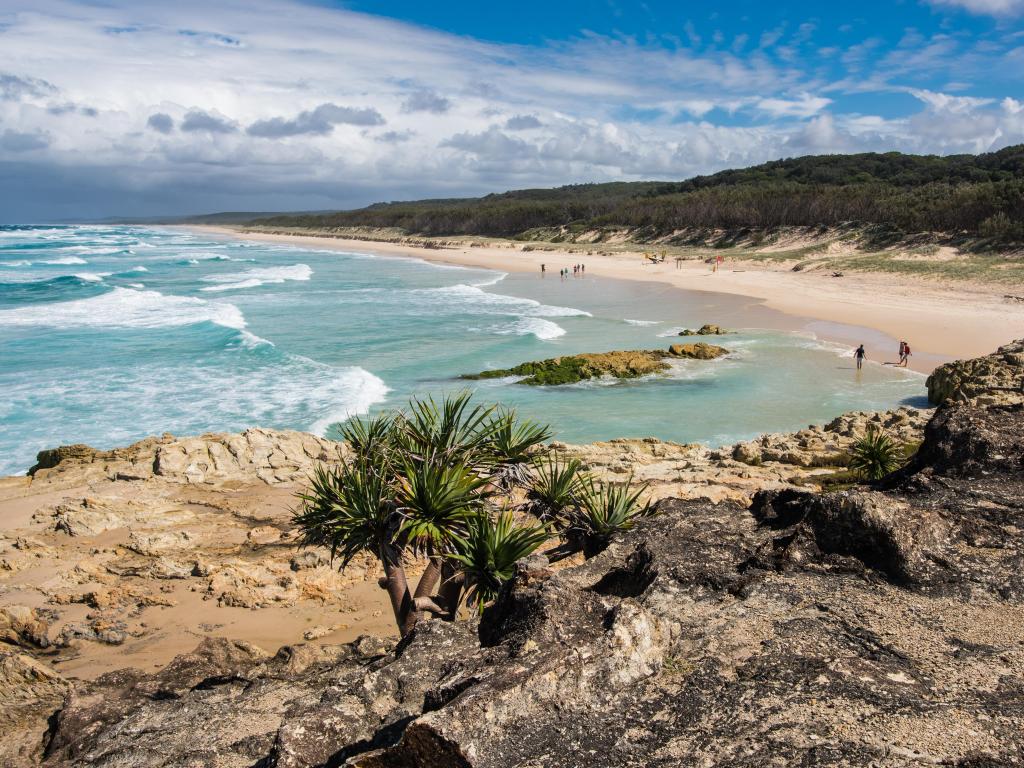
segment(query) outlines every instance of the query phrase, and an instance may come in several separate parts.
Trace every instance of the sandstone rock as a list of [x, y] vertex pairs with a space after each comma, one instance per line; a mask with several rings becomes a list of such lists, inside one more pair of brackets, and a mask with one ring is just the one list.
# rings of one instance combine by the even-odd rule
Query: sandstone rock
[[969, 360], [959, 360], [939, 366], [927, 379], [928, 397], [933, 404], [939, 404], [949, 399], [975, 399], [984, 404], [1024, 402], [1024, 338], [999, 348], [994, 354]]
[[180, 531], [163, 531], [152, 533], [146, 533], [132, 532], [124, 548], [145, 556], [158, 557], [167, 553], [192, 550], [196, 547], [198, 537], [193, 533], [186, 530]]
[[86, 497], [78, 500], [69, 499], [36, 515], [52, 517], [54, 529], [72, 536], [94, 536], [105, 531], [152, 523], [156, 521], [160, 526], [173, 526], [184, 527], [195, 519], [195, 514], [179, 505], [152, 499], [143, 502], [130, 499]]
[[725, 335], [730, 332], [717, 325], [711, 324], [705, 324], [698, 330], [685, 329], [677, 334], [685, 337], [692, 336], [719, 335]]
[[670, 346], [669, 351], [672, 356], [690, 359], [709, 360], [724, 356], [730, 351], [720, 346], [707, 344], [703, 342], [688, 344], [674, 344]]
[[47, 648], [50, 644], [48, 637], [48, 623], [39, 616], [35, 609], [22, 605], [0, 607], [0, 643], [6, 644], [22, 648]]
[[247, 534], [247, 540], [251, 546], [261, 546], [281, 541], [282, 533], [279, 529], [272, 526], [260, 526], [250, 530]]
[[276, 484], [306, 477], [316, 462], [333, 461], [339, 458], [340, 444], [307, 433], [253, 428], [239, 434], [208, 434], [197, 437], [176, 438], [170, 435], [142, 440], [125, 448], [103, 451], [80, 445], [62, 447], [41, 452], [37, 463], [30, 471], [36, 482], [57, 483], [67, 486], [100, 478], [133, 480], [159, 477], [170, 482], [203, 485], [259, 480], [268, 484]]
[[69, 685], [61, 676], [43, 664], [22, 653], [5, 651], [0, 651], [0, 733], [0, 764], [6, 768], [34, 768], [40, 763], [48, 730], [48, 719], [61, 704]]

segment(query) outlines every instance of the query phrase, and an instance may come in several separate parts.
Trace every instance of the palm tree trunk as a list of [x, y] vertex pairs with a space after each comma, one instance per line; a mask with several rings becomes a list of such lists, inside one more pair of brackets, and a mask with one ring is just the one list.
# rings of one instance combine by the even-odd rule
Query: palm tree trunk
[[431, 550], [427, 565], [419, 580], [414, 594], [414, 598], [430, 597], [441, 575], [441, 560], [440, 556], [434, 555]]
[[465, 579], [465, 575], [446, 561], [441, 567], [441, 585], [439, 591], [439, 603], [449, 611], [449, 620], [455, 620], [458, 610]]
[[419, 615], [415, 609], [413, 597], [410, 593], [405, 572], [401, 562], [400, 552], [394, 546], [384, 544], [381, 548], [380, 557], [385, 573], [385, 587], [389, 595], [398, 629], [403, 638], [414, 628]]

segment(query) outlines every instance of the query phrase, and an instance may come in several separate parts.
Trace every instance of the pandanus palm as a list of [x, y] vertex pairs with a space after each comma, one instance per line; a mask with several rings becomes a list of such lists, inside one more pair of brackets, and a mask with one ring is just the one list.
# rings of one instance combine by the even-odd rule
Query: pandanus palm
[[639, 519], [650, 516], [653, 512], [649, 503], [640, 501], [647, 488], [646, 484], [634, 488], [631, 477], [622, 485], [607, 484], [597, 487], [592, 477], [583, 479], [580, 502], [570, 515], [568, 528], [565, 534], [567, 542], [582, 549], [585, 557], [591, 557], [606, 548], [614, 535], [631, 529]]
[[332, 558], [339, 558], [344, 569], [358, 553], [368, 552], [376, 556], [382, 564], [385, 574], [385, 584], [399, 629], [403, 634], [410, 629], [414, 621], [415, 611], [403, 567], [399, 539], [403, 519], [395, 503], [396, 483], [387, 466], [376, 465], [362, 457], [333, 468], [319, 466], [315, 468], [308, 491], [300, 494], [301, 505], [293, 520], [300, 531], [300, 545], [328, 548]]
[[421, 400], [415, 399], [411, 401], [408, 413], [396, 420], [396, 435], [404, 452], [414, 460], [422, 460], [431, 455], [444, 459], [459, 461], [472, 467], [486, 452], [492, 426], [490, 416], [496, 410], [494, 406], [470, 405], [472, 395], [467, 391], [456, 395], [444, 397], [439, 404], [431, 397]]
[[[605, 545], [613, 533], [630, 527], [634, 519], [648, 512], [638, 501], [640, 493], [629, 488], [596, 490], [591, 479], [581, 479], [578, 462], [533, 461], [536, 446], [551, 435], [547, 427], [517, 420], [514, 412], [471, 404], [468, 392], [441, 399], [411, 400], [408, 412], [351, 421], [341, 430], [351, 452], [338, 467], [317, 467], [294, 518], [304, 545], [325, 547], [346, 566], [360, 552], [370, 552], [380, 560], [399, 631], [408, 635], [425, 610], [454, 619], [464, 587], [478, 608], [495, 598], [519, 559], [535, 551], [554, 529], [572, 546], [590, 555]], [[519, 488], [527, 491], [524, 507], [540, 520], [540, 525], [517, 524], [510, 512], [493, 513], [494, 506], [508, 507]], [[406, 578], [404, 553], [427, 557], [427, 566], [413, 592]]]
[[491, 471], [499, 488], [509, 492], [513, 487], [526, 485], [529, 481], [533, 453], [538, 446], [551, 437], [550, 427], [528, 420], [519, 420], [513, 410], [506, 410], [501, 412], [494, 418], [489, 426], [489, 453], [494, 465]]
[[485, 605], [497, 597], [505, 583], [514, 575], [516, 562], [533, 553], [548, 537], [547, 529], [541, 525], [517, 525], [510, 511], [503, 511], [493, 518], [486, 512], [482, 512], [470, 520], [466, 534], [459, 540], [455, 551], [448, 556], [460, 566], [469, 602], [474, 603], [481, 613]]
[[[441, 575], [444, 554], [451, 550], [453, 541], [467, 530], [468, 522], [480, 509], [488, 495], [484, 487], [488, 481], [462, 464], [449, 464], [443, 455], [429, 454], [418, 461], [407, 459], [400, 477], [397, 499], [403, 519], [402, 531], [410, 548], [417, 553], [428, 557], [428, 563], [414, 594], [414, 599], [428, 600]], [[426, 607], [434, 608], [425, 602]]]
[[557, 530], [562, 530], [567, 527], [569, 511], [577, 504], [583, 485], [584, 476], [581, 472], [581, 463], [575, 459], [562, 460], [552, 454], [533, 460], [532, 477], [526, 492], [526, 499], [522, 508], [543, 522], [552, 526]]
[[850, 469], [859, 472], [866, 480], [878, 480], [900, 468], [905, 460], [905, 449], [883, 431], [873, 429], [869, 429], [864, 436], [853, 444], [849, 464]]

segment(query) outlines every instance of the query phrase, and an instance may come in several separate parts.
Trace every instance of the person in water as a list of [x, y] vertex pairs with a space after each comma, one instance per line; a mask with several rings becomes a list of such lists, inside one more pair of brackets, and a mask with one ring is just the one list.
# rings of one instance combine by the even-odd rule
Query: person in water
[[546, 266], [543, 262], [540, 266], [540, 270], [542, 274], [543, 275], [546, 271]]
[[863, 344], [861, 344], [856, 350], [854, 354], [856, 361], [856, 366], [858, 370], [862, 368], [864, 359], [866, 358], [866, 352]]

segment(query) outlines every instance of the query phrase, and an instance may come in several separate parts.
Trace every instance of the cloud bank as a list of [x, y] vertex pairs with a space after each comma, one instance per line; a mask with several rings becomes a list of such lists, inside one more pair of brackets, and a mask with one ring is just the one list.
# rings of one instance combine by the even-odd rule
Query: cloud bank
[[[9, 222], [79, 216], [144, 215], [226, 210], [319, 209], [360, 205], [381, 199], [476, 194], [512, 188], [622, 179], [677, 178], [811, 152], [900, 151], [942, 153], [986, 151], [1024, 141], [1024, 109], [1019, 98], [1024, 51], [1019, 32], [1001, 22], [984, 37], [907, 29], [898, 41], [865, 34], [842, 46], [823, 45], [812, 20], [730, 38], [691, 24], [683, 36], [644, 39], [593, 34], [532, 46], [489, 43], [351, 11], [286, 1], [139, 3], [117, 0], [84, 8], [68, 0], [9, 0], [0, 11], [0, 215]], [[950, 6], [1003, 19], [1019, 11], [1024, 0], [935, 0], [933, 7]]]

